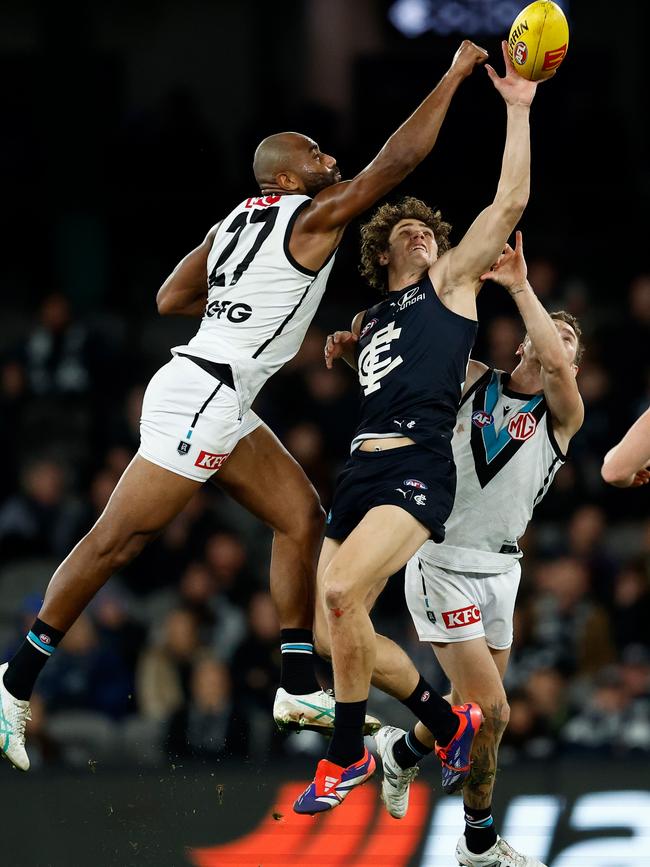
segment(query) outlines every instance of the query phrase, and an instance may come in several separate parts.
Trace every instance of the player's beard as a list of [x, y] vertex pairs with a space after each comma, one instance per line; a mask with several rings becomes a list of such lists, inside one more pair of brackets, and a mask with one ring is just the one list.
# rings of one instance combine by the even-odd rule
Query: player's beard
[[303, 179], [307, 195], [313, 197], [322, 190], [341, 181], [341, 173], [337, 166], [326, 172], [316, 172], [308, 171]]

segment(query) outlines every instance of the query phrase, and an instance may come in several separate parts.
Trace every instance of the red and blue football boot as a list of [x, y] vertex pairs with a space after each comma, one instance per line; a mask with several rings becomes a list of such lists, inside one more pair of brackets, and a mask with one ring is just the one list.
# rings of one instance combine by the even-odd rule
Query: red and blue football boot
[[362, 759], [347, 767], [340, 766], [326, 759], [322, 759], [318, 764], [314, 780], [295, 802], [293, 808], [296, 813], [312, 815], [331, 810], [340, 804], [353, 788], [366, 782], [375, 771], [376, 765], [373, 755], [365, 747]]
[[459, 718], [459, 727], [454, 737], [444, 748], [436, 744], [435, 751], [442, 764], [442, 789], [445, 794], [452, 794], [460, 789], [470, 772], [471, 768], [471, 752], [474, 739], [480, 728], [483, 721], [483, 715], [478, 703], [467, 703], [460, 706], [452, 706], [452, 710]]

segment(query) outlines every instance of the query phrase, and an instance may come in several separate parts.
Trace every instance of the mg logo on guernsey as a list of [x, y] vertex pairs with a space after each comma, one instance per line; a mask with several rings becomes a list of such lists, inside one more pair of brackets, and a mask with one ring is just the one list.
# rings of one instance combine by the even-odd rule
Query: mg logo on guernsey
[[535, 432], [537, 425], [537, 421], [531, 412], [517, 413], [510, 421], [508, 425], [508, 433], [513, 440], [524, 441], [530, 438]]
[[218, 470], [228, 457], [228, 454], [213, 454], [202, 450], [199, 454], [195, 462], [196, 467], [214, 470]]
[[399, 355], [394, 359], [390, 357], [391, 342], [399, 338], [402, 328], [396, 328], [393, 321], [389, 325], [376, 331], [368, 344], [360, 354], [358, 364], [359, 380], [366, 396], [379, 390], [381, 386], [381, 380], [404, 361]]
[[442, 612], [442, 616], [446, 627], [450, 629], [462, 627], [474, 623], [480, 622], [481, 618], [481, 613], [477, 606], [473, 605], [460, 609], [452, 611]]

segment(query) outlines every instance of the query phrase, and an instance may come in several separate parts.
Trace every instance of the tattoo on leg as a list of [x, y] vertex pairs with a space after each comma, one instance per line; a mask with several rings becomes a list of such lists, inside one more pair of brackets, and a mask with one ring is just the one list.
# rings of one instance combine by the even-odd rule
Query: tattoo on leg
[[485, 715], [483, 726], [477, 735], [474, 744], [472, 755], [472, 769], [463, 790], [464, 799], [468, 806], [476, 808], [486, 808], [491, 802], [497, 768], [497, 756], [499, 744], [507, 724], [504, 718], [504, 705], [501, 701], [493, 704]]

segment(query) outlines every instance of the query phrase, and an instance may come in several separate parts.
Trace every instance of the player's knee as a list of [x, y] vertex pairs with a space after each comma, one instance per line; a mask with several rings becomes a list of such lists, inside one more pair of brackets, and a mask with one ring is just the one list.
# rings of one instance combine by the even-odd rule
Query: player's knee
[[333, 562], [327, 569], [323, 577], [323, 597], [326, 611], [338, 614], [343, 612], [352, 605], [363, 601], [355, 587], [337, 567]]
[[150, 532], [140, 532], [104, 526], [100, 523], [93, 528], [88, 537], [94, 548], [95, 557], [105, 562], [114, 572], [126, 566], [134, 560], [141, 552], [154, 535]]
[[316, 491], [312, 488], [292, 512], [290, 525], [287, 532], [294, 537], [311, 545], [320, 543], [325, 525], [325, 514]]

